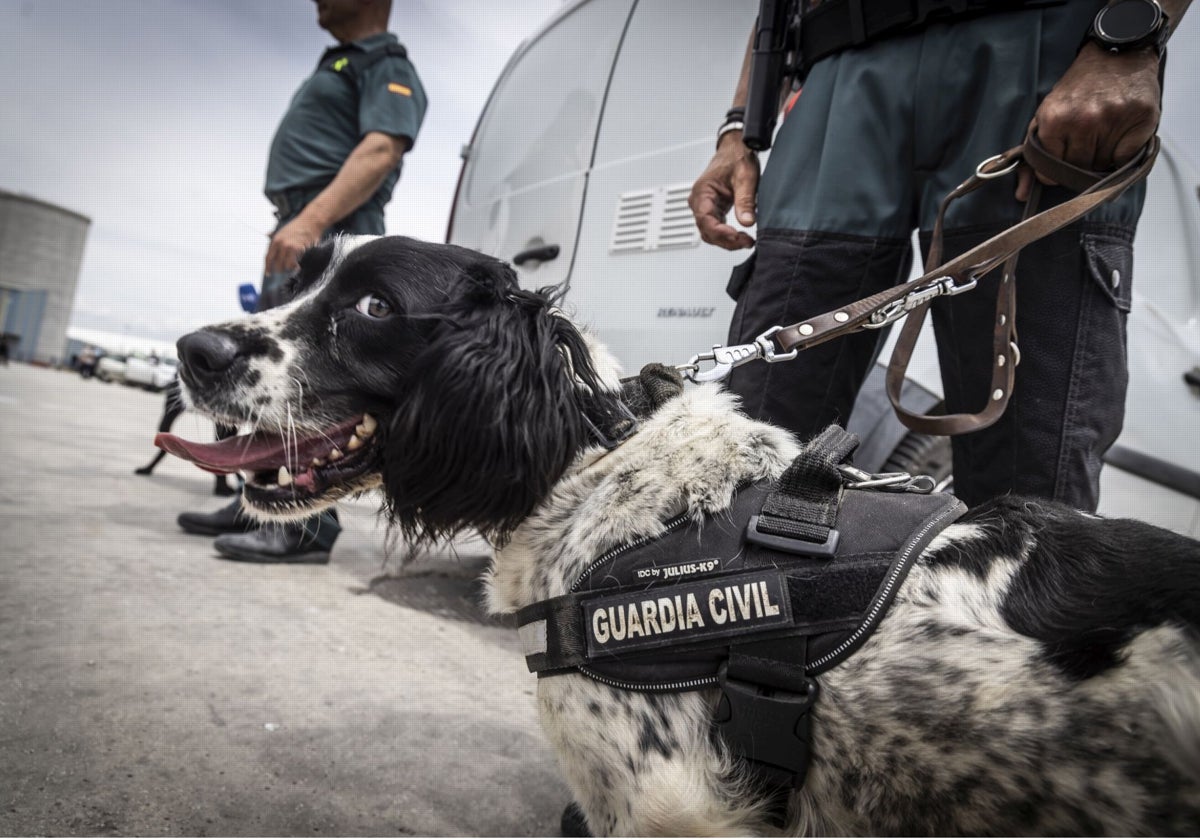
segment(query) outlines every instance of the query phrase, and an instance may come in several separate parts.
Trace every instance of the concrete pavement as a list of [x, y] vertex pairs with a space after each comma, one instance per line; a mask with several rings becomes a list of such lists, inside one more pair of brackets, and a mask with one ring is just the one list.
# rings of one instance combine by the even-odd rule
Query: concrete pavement
[[[534, 679], [525, 669], [514, 631], [481, 616], [475, 600], [484, 547], [467, 545], [458, 557], [386, 558], [371, 498], [342, 506], [343, 532], [329, 566], [261, 566], [217, 560], [209, 539], [183, 534], [173, 520], [182, 509], [214, 510], [226, 500], [210, 496], [212, 477], [169, 457], [149, 479], [131, 471], [149, 459], [162, 396], [15, 363], [0, 370], [0, 608], [0, 835], [553, 835], [568, 795], [535, 720]], [[211, 426], [189, 412], [173, 431], [202, 440], [211, 439]]]

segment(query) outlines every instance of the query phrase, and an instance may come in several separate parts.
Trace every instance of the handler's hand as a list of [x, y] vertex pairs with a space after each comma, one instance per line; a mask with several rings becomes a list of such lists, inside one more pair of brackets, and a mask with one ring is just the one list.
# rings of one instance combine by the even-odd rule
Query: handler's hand
[[[1049, 153], [1071, 164], [1095, 171], [1109, 171], [1127, 162], [1156, 132], [1160, 114], [1159, 56], [1152, 48], [1117, 54], [1107, 52], [1097, 44], [1089, 42], [1040, 105], [1031, 123], [1036, 129], [1042, 144]], [[1024, 201], [1028, 196], [1034, 174], [1028, 167], [1023, 167], [1018, 182], [1016, 199]], [[1047, 184], [1054, 183], [1039, 175], [1038, 179]]]
[[298, 265], [298, 259], [303, 252], [319, 240], [322, 232], [304, 220], [302, 216], [298, 216], [275, 232], [271, 238], [265, 261], [264, 274], [286, 273], [293, 271]]
[[693, 185], [688, 201], [703, 241], [731, 251], [753, 247], [755, 241], [748, 233], [736, 229], [725, 220], [731, 207], [735, 208], [738, 223], [748, 227], [755, 223], [756, 192], [759, 180], [759, 164], [757, 155], [742, 144], [740, 132], [729, 132], [722, 139], [716, 153], [706, 169]]

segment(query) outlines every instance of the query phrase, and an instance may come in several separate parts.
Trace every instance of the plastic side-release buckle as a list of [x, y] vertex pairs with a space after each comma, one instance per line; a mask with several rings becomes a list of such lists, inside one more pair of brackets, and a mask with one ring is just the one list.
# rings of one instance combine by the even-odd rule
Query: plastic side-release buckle
[[789, 784], [798, 790], [804, 784], [811, 752], [811, 718], [809, 712], [819, 696], [819, 684], [810, 677], [803, 677], [803, 692], [796, 692], [769, 688], [728, 677], [728, 661], [720, 666], [717, 677], [722, 694], [714, 719], [727, 746], [736, 755], [766, 767], [751, 765], [756, 770], [771, 777], [770, 781], [779, 785]]
[[760, 515], [750, 516], [745, 535], [745, 539], [749, 542], [793, 554], [824, 557], [835, 556], [841, 534], [837, 530], [831, 528], [825, 541], [821, 543], [765, 532], [760, 527]]

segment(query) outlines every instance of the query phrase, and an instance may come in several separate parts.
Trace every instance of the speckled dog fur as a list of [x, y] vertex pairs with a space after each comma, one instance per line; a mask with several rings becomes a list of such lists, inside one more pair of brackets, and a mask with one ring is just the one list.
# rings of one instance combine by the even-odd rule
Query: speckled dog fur
[[[823, 835], [1151, 835], [1200, 833], [1200, 552], [1197, 543], [1139, 523], [1086, 516], [1047, 502], [1007, 498], [971, 512], [937, 538], [913, 568], [880, 628], [852, 658], [818, 678], [823, 690], [814, 714], [813, 756], [806, 785], [792, 797], [785, 833]], [[610, 453], [586, 441], [569, 443], [565, 465], [511, 528], [496, 528], [502, 517], [459, 511], [430, 525], [425, 535], [442, 536], [472, 526], [494, 535], [499, 546], [488, 580], [489, 607], [503, 613], [565, 593], [587, 564], [612, 546], [658, 531], [678, 513], [722, 516], [740, 482], [779, 476], [798, 450], [789, 434], [740, 414], [733, 396], [703, 385], [665, 404], [629, 441]], [[537, 681], [541, 722], [594, 834], [777, 834], [761, 801], [712, 730], [715, 691], [657, 695], [620, 691], [571, 673]], [[194, 402], [304, 421], [305, 406], [319, 405], [337, 377], [312, 371], [374, 365], [390, 372], [352, 379], [389, 434], [385, 452], [443, 446], [437, 436], [491, 435], [488, 408], [496, 399], [520, 403], [525, 394], [489, 395], [487, 381], [472, 382], [486, 399], [449, 415], [436, 403], [444, 397], [389, 360], [372, 359], [341, 338], [303, 334], [289, 327], [315, 306], [333, 307], [342, 280], [336, 251], [318, 282], [291, 305], [238, 327], [263, 347], [236, 386], [189, 385]], [[542, 376], [580, 376], [564, 386], [590, 395], [616, 387], [613, 362], [593, 340], [585, 339], [594, 364], [588, 367], [577, 344], [548, 350], [571, 364]], [[436, 290], [419, 298], [392, 269], [376, 290], [409, 318], [444, 312], [437, 290], [459, 295], [455, 282], [428, 268], [419, 280]], [[404, 497], [428, 480], [386, 454], [377, 465], [390, 507], [407, 533], [421, 537], [421, 510], [407, 514]], [[437, 492], [512, 492], [494, 465], [477, 468], [447, 456]], [[495, 273], [499, 293], [476, 306], [528, 304], [508, 271], [457, 252], [444, 263], [476, 275]], [[418, 249], [407, 239], [361, 248], [358, 261], [395, 267]], [[439, 329], [459, 346], [471, 336], [465, 308], [453, 317], [438, 315]], [[562, 319], [549, 296], [537, 318]], [[332, 496], [311, 501], [305, 513], [331, 503]], [[390, 416], [379, 388], [393, 388]], [[396, 345], [412, 340], [391, 327]], [[513, 679], [527, 678], [515, 659]], [[523, 413], [503, 415], [519, 427]]]

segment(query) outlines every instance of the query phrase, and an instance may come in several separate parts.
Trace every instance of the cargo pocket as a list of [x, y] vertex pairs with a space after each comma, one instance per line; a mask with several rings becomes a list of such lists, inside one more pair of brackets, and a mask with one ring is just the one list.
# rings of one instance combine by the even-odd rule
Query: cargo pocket
[[756, 249], [744, 262], [734, 267], [725, 291], [732, 300], [737, 301], [749, 280], [753, 272], [757, 254]]
[[1127, 363], [1127, 320], [1131, 305], [1132, 267], [1132, 232], [1110, 230], [1085, 231], [1080, 234], [1082, 253], [1080, 301], [1076, 346], [1064, 360], [1069, 362], [1069, 388], [1063, 413], [1060, 450], [1054, 496], [1087, 508], [1095, 505], [1103, 454], [1119, 435], [1122, 427], [1128, 378]]
[[1104, 297], [1123, 313], [1129, 313], [1131, 309], [1132, 264], [1132, 245], [1130, 240], [1116, 235], [1096, 233], [1084, 233], [1081, 238], [1087, 264], [1086, 271]]

